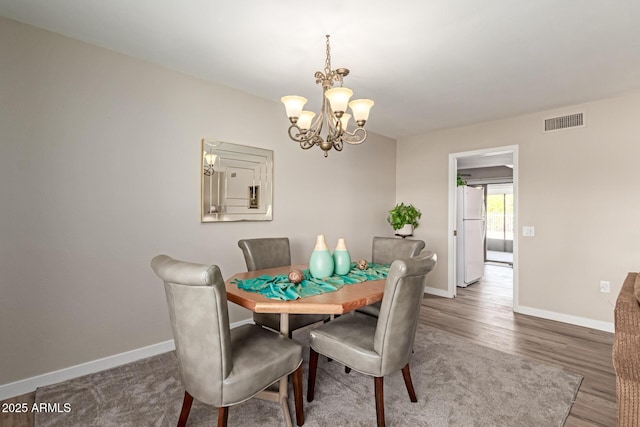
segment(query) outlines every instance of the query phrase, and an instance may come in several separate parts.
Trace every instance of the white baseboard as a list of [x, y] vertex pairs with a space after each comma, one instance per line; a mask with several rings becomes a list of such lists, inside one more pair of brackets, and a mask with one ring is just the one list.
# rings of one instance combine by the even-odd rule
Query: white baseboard
[[[163, 342], [159, 343], [99, 359], [51, 372], [46, 373], [7, 384], [0, 385], [0, 401], [35, 391], [39, 387], [45, 386], [101, 371], [167, 352], [175, 349], [175, 345], [173, 340]], [[243, 321], [232, 323], [231, 328], [253, 323], [252, 319], [248, 319]]]
[[[589, 328], [614, 333], [614, 322], [605, 322], [587, 318], [549, 311], [526, 306], [514, 306], [514, 312], [537, 317]], [[447, 298], [453, 298], [453, 295], [450, 295], [447, 290], [429, 287], [425, 287], [425, 293]]]
[[453, 298], [453, 295], [452, 295], [446, 290], [435, 288], [429, 287], [425, 287], [424, 292], [425, 293], [447, 298]]
[[608, 332], [614, 333], [614, 322], [607, 322], [576, 316], [529, 307], [519, 305], [514, 307], [514, 312], [522, 314], [528, 315], [575, 325]]

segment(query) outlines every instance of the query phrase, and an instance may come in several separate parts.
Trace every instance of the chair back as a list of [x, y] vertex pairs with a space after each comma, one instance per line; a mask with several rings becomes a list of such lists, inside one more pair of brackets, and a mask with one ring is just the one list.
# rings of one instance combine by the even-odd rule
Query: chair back
[[291, 259], [289, 238], [268, 238], [242, 239], [238, 241], [238, 245], [243, 253], [248, 271], [252, 271], [269, 268], [291, 265]]
[[158, 255], [151, 262], [151, 266], [154, 271], [164, 282], [165, 290], [179, 367], [185, 390], [199, 401], [221, 407], [223, 380], [228, 376], [232, 369], [230, 330], [225, 285], [219, 267], [178, 261], [165, 255]]
[[431, 250], [418, 256], [402, 260], [397, 260], [392, 263], [386, 283], [374, 339], [374, 349], [382, 357], [382, 374], [386, 375], [401, 369], [408, 363], [413, 346], [427, 274], [436, 266], [437, 256]]
[[419, 254], [425, 246], [425, 242], [421, 240], [381, 237], [374, 237], [372, 245], [372, 262], [379, 264], [390, 264], [395, 260], [413, 257]]

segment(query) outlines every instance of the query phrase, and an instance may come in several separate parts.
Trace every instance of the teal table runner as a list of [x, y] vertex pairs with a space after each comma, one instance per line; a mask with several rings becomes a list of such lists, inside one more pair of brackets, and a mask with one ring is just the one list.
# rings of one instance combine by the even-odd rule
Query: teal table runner
[[356, 267], [356, 263], [352, 263], [350, 272], [344, 276], [336, 275], [321, 279], [313, 278], [308, 269], [303, 270], [304, 279], [301, 283], [295, 284], [290, 282], [287, 274], [273, 276], [265, 275], [250, 279], [234, 279], [232, 283], [237, 285], [239, 289], [252, 292], [256, 292], [261, 294], [268, 298], [286, 301], [336, 291], [345, 285], [359, 283], [369, 280], [375, 280], [386, 279], [389, 271], [390, 265], [383, 265], [371, 263], [366, 270], [361, 270]]

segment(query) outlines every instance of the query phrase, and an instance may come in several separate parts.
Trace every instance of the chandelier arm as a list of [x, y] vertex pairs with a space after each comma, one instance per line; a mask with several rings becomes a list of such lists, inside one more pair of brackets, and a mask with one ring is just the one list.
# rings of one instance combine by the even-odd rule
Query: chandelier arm
[[327, 140], [332, 142], [337, 140], [341, 137], [341, 133], [339, 128], [336, 128], [330, 125], [328, 127]]
[[313, 121], [310, 127], [311, 133], [312, 133], [314, 137], [319, 135], [322, 130], [324, 122], [325, 115], [324, 114], [324, 108], [323, 108]]
[[[304, 135], [300, 128], [295, 124], [291, 124], [288, 129], [288, 134], [290, 138], [291, 139], [296, 142], [301, 142], [307, 139]], [[296, 133], [294, 135], [294, 131], [295, 129]]]
[[367, 133], [365, 129], [361, 127], [357, 127], [353, 132], [344, 131], [342, 138], [344, 141], [352, 145], [357, 145], [363, 143], [367, 137]]
[[[342, 123], [338, 118], [334, 123], [328, 118], [333, 118], [335, 117], [332, 109], [330, 103], [327, 103], [326, 107], [327, 115], [327, 127], [328, 133], [327, 138], [333, 138], [331, 139], [339, 138], [342, 133]], [[325, 108], [325, 103], [323, 100], [323, 113]]]
[[299, 143], [301, 148], [308, 149], [312, 147], [317, 144], [317, 135], [307, 132], [302, 132], [296, 124], [292, 124], [288, 130], [289, 137], [294, 141]]
[[300, 146], [301, 148], [306, 150], [311, 148], [315, 146], [316, 144], [317, 143], [313, 141], [315, 140], [303, 140], [305, 141], [300, 141]]

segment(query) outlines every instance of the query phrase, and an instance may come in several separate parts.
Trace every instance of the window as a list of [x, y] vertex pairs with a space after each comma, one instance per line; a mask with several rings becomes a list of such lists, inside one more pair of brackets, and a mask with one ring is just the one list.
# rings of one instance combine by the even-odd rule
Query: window
[[487, 239], [506, 240], [513, 240], [513, 222], [514, 217], [513, 212], [513, 186], [510, 182], [509, 184], [491, 184], [487, 186]]

